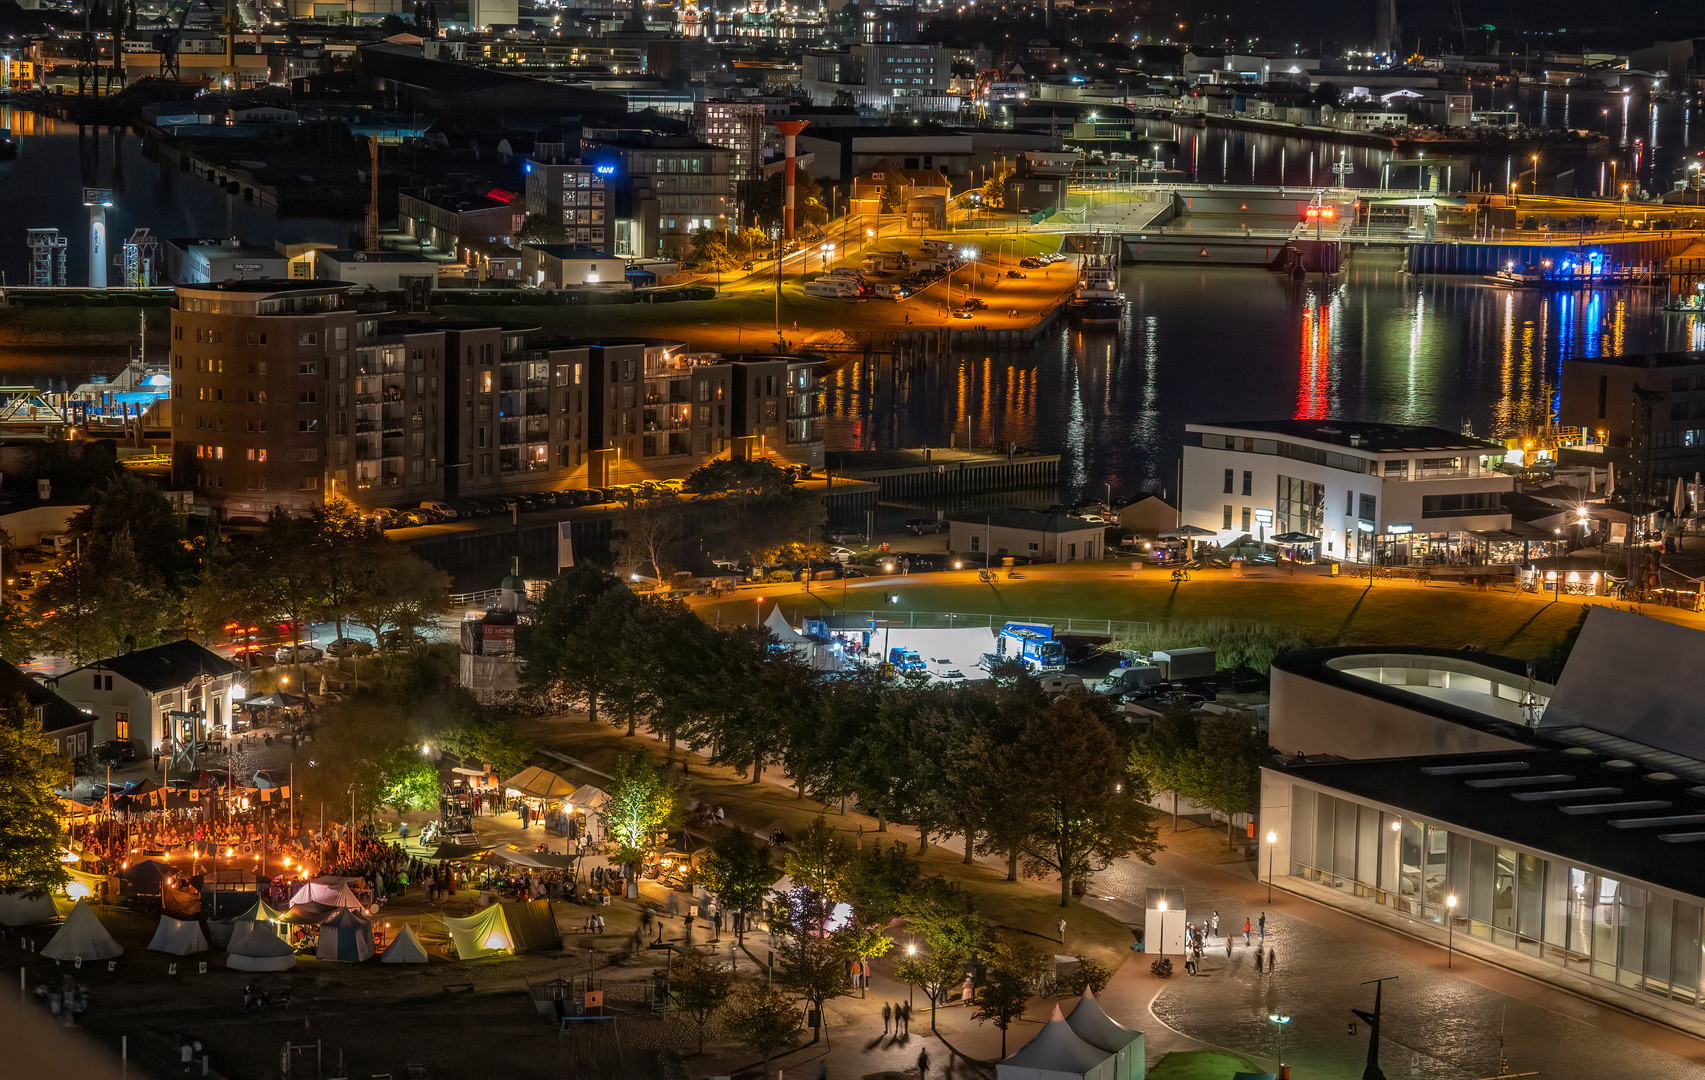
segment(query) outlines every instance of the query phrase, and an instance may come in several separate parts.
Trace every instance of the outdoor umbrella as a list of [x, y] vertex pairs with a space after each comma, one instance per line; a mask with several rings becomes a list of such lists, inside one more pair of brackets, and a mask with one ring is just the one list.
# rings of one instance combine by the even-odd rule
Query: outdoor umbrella
[[305, 703], [305, 698], [281, 692], [275, 692], [246, 699], [243, 703], [245, 707], [252, 709], [299, 706]]
[[1291, 531], [1275, 535], [1271, 538], [1274, 542], [1289, 545], [1309, 544], [1318, 542], [1319, 538], [1309, 534], [1297, 531]]
[[1160, 535], [1162, 539], [1184, 539], [1186, 543], [1186, 559], [1193, 558], [1193, 543], [1195, 538], [1215, 535], [1213, 531], [1192, 525], [1185, 525], [1171, 531]]

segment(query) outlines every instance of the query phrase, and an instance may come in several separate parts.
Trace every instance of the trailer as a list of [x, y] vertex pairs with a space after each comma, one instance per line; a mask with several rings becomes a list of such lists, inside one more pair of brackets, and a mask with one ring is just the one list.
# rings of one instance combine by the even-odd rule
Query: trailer
[[1158, 667], [1166, 680], [1173, 682], [1201, 678], [1211, 678], [1216, 672], [1216, 660], [1214, 649], [1202, 647], [1195, 647], [1154, 652], [1151, 659], [1153, 664]]

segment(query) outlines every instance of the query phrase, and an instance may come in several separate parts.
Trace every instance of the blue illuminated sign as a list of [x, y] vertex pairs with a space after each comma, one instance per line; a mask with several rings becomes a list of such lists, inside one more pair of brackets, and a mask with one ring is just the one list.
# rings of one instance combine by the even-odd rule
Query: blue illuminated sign
[[596, 172], [602, 176], [613, 176], [616, 172], [616, 167], [613, 165], [596, 165]]
[[531, 173], [533, 166], [531, 162], [526, 162], [524, 166], [524, 171], [527, 173]]

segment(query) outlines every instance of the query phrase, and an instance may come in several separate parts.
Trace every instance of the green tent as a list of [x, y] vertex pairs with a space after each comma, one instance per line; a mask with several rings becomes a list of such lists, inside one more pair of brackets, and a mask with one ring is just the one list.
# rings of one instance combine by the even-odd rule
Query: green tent
[[504, 913], [503, 904], [494, 904], [467, 918], [444, 918], [459, 959], [470, 960], [507, 952], [512, 954], [515, 950], [514, 939]]

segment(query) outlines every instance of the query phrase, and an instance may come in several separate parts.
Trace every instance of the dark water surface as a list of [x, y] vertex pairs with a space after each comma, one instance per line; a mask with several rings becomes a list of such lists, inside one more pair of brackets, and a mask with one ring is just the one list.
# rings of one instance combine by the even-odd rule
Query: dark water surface
[[1099, 495], [1110, 482], [1115, 494], [1174, 488], [1179, 443], [1187, 422], [1320, 417], [1435, 425], [1491, 437], [1519, 434], [1543, 423], [1547, 397], [1555, 403], [1562, 358], [1705, 347], [1705, 319], [1662, 312], [1656, 290], [1622, 289], [1564, 293], [1500, 290], [1479, 285], [1477, 278], [1401, 275], [1395, 255], [1357, 255], [1335, 283], [1301, 282], [1261, 270], [1152, 266], [1122, 271], [1128, 310], [1123, 327], [1083, 330], [1063, 325], [1029, 350], [1011, 353], [967, 351], [900, 387], [871, 393], [857, 364], [835, 370], [826, 379], [829, 448], [942, 445], [971, 436], [975, 446], [1015, 444], [1064, 455], [1061, 476], [1068, 495]]

